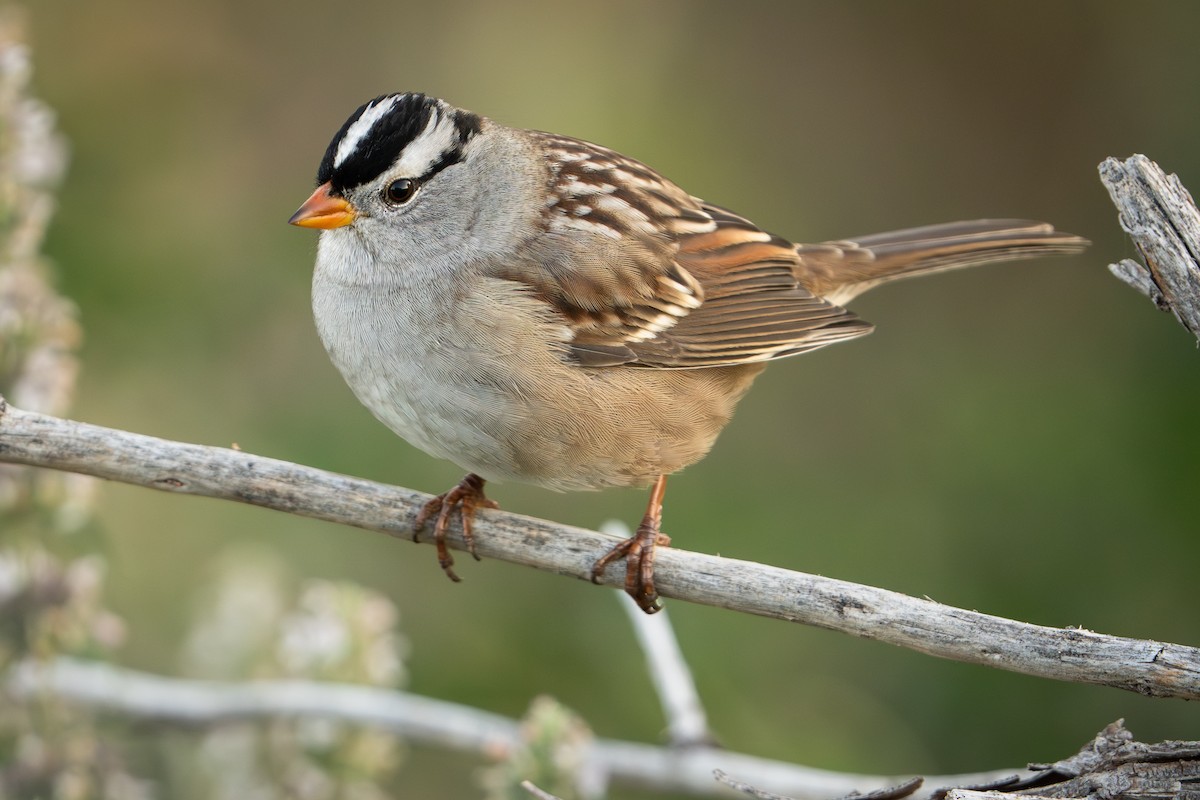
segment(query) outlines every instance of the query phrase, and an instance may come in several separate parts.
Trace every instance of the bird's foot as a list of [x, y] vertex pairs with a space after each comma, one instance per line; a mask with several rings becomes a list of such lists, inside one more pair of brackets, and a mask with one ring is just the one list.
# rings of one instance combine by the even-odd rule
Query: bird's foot
[[456, 582], [461, 580], [452, 569], [454, 561], [447, 546], [447, 532], [451, 517], [457, 508], [462, 522], [463, 538], [468, 551], [476, 560], [480, 558], [476, 552], [473, 530], [474, 516], [478, 508], [497, 509], [499, 505], [484, 495], [484, 479], [472, 473], [467, 475], [453, 488], [427, 502], [418, 513], [413, 525], [415, 541], [419, 541], [419, 534], [429, 520], [436, 516], [434, 536], [439, 564], [450, 579]]
[[657, 546], [669, 546], [671, 539], [658, 529], [658, 521], [647, 515], [633, 536], [624, 540], [611, 549], [595, 562], [591, 572], [591, 580], [597, 584], [609, 564], [622, 558], [626, 558], [625, 591], [646, 614], [654, 614], [662, 608], [654, 581], [654, 564]]

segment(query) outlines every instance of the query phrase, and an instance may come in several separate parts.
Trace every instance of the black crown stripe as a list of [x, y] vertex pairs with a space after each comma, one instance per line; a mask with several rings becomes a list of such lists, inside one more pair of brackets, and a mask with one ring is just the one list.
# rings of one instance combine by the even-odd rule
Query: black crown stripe
[[[382, 95], [359, 107], [346, 121], [328, 146], [317, 173], [317, 184], [331, 183], [334, 194], [342, 194], [347, 190], [373, 181], [394, 164], [401, 154], [426, 128], [434, 113], [452, 113], [458, 141], [444, 152], [435, 164], [422, 176], [412, 176], [424, 181], [451, 165], [462, 160], [463, 144], [479, 131], [481, 123], [479, 116], [460, 110], [439, 111], [439, 100], [420, 93], [408, 93], [399, 95]], [[338, 147], [353, 124], [371, 107], [392, 97], [398, 98], [388, 112], [378, 120], [341, 164], [335, 167], [335, 160]]]

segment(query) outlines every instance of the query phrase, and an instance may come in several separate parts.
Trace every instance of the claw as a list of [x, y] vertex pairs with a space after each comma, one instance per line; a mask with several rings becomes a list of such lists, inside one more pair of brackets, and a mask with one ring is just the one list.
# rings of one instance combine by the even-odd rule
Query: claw
[[484, 491], [485, 480], [472, 473], [465, 476], [456, 487], [428, 501], [418, 513], [414, 521], [414, 541], [419, 541], [419, 534], [429, 520], [435, 516], [434, 536], [437, 552], [438, 563], [451, 580], [457, 582], [461, 580], [453, 570], [454, 560], [447, 547], [447, 533], [452, 515], [457, 509], [462, 522], [463, 536], [468, 552], [477, 560], [481, 560], [476, 550], [473, 526], [475, 512], [480, 508], [497, 509], [499, 505], [485, 496]]
[[665, 475], [659, 477], [652, 490], [646, 514], [634, 535], [616, 545], [597, 560], [591, 569], [591, 581], [597, 584], [608, 565], [621, 558], [626, 558], [625, 590], [645, 613], [652, 614], [662, 609], [654, 582], [654, 568], [656, 546], [669, 546], [670, 538], [661, 532], [662, 499], [665, 492]]

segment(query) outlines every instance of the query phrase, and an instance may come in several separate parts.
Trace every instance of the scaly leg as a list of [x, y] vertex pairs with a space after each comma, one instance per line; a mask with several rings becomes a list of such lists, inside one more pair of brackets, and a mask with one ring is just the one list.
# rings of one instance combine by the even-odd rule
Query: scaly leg
[[652, 488], [646, 513], [634, 535], [618, 544], [596, 561], [591, 572], [591, 580], [597, 583], [608, 565], [622, 557], [626, 558], [625, 590], [645, 613], [652, 614], [662, 609], [654, 583], [654, 563], [656, 546], [669, 546], [670, 538], [661, 532], [662, 505], [667, 475], [660, 475]]
[[456, 508], [462, 520], [463, 536], [469, 553], [478, 561], [473, 532], [473, 518], [478, 507], [494, 509], [499, 507], [497, 503], [487, 498], [484, 493], [484, 479], [472, 473], [467, 475], [452, 489], [430, 500], [419, 512], [414, 522], [414, 541], [419, 541], [418, 536], [428, 520], [436, 514], [437, 518], [434, 528], [434, 536], [439, 564], [451, 580], [457, 582], [461, 580], [452, 569], [454, 562], [446, 543], [448, 525], [452, 514]]

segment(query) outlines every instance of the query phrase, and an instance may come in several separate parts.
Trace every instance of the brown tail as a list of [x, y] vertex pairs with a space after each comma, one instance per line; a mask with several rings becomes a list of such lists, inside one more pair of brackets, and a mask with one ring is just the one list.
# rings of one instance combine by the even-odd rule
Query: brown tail
[[1057, 231], [1048, 223], [1014, 219], [990, 219], [941, 224], [812, 245], [796, 245], [801, 260], [800, 281], [813, 293], [841, 305], [870, 288], [890, 280], [986, 263], [1080, 252], [1090, 244], [1088, 240], [1072, 234]]

